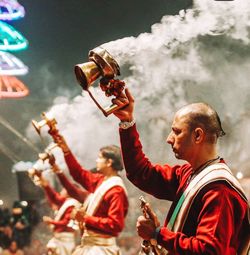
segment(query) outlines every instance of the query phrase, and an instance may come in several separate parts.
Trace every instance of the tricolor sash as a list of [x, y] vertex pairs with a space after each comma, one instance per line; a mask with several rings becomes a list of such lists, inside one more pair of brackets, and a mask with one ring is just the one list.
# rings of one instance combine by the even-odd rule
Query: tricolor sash
[[237, 191], [244, 200], [247, 201], [247, 199], [241, 186], [238, 181], [233, 175], [231, 171], [226, 164], [222, 163], [217, 163], [207, 167], [203, 170], [191, 181], [186, 189], [183, 193], [178, 202], [171, 217], [167, 227], [174, 232], [181, 231], [184, 225], [190, 209], [195, 198], [201, 189], [210, 183], [221, 180], [226, 181], [233, 189]]
[[[210, 183], [217, 181], [226, 181], [247, 203], [247, 199], [241, 186], [237, 179], [233, 175], [231, 171], [225, 163], [217, 163], [207, 167], [203, 170], [191, 181], [186, 189], [183, 193], [178, 202], [175, 208], [167, 226], [171, 231], [176, 232], [182, 231], [184, 225], [194, 200], [202, 188], [203, 188]], [[249, 235], [246, 240], [242, 240], [242, 243], [237, 254], [247, 254], [247, 247], [249, 247]]]

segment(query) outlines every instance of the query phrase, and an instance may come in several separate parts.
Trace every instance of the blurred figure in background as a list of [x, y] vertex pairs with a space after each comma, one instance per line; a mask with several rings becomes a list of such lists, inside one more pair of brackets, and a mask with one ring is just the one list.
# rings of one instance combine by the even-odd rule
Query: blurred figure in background
[[45, 180], [40, 174], [40, 183], [43, 188], [48, 199], [49, 203], [51, 207], [55, 212], [55, 216], [53, 219], [48, 216], [43, 216], [43, 221], [51, 227], [53, 231], [53, 238], [48, 242], [47, 246], [48, 254], [53, 255], [70, 255], [74, 249], [76, 245], [75, 240], [75, 231], [70, 224], [71, 220], [71, 215], [73, 208], [79, 204], [75, 199], [69, 197], [67, 191], [63, 188], [60, 193], [55, 191], [49, 184], [47, 180]]
[[83, 207], [83, 204], [91, 193], [80, 187], [75, 183], [69, 179], [59, 167], [56, 163], [55, 156], [51, 153], [47, 153], [47, 156], [53, 172], [58, 178], [61, 184], [67, 192], [68, 195], [73, 198], [77, 200], [79, 204], [73, 208], [71, 215], [72, 219], [69, 224], [71, 226], [76, 230], [80, 230], [76, 232], [77, 236], [77, 240], [78, 238], [78, 234], [82, 235], [83, 233], [83, 222], [81, 221], [77, 221], [75, 218], [76, 214], [78, 210], [79, 209]]
[[61, 184], [66, 190], [69, 196], [75, 199], [80, 203], [84, 203], [90, 193], [84, 189], [80, 187], [75, 183], [74, 183], [71, 181], [69, 179], [59, 167], [56, 163], [56, 161], [54, 155], [50, 153], [48, 153], [48, 159], [51, 166], [52, 170], [57, 176]]
[[17, 242], [14, 240], [13, 239], [10, 243], [9, 247], [6, 250], [5, 248], [1, 254], [0, 252], [0, 255], [24, 255], [24, 252], [20, 249], [19, 248]]
[[0, 208], [0, 247], [4, 249], [8, 247], [9, 247], [11, 241], [12, 235], [12, 230], [10, 224], [10, 220], [11, 216], [10, 212], [8, 208]]
[[18, 247], [22, 248], [29, 245], [30, 241], [31, 230], [31, 226], [28, 218], [26, 206], [22, 205], [22, 201], [15, 201], [12, 210], [12, 214], [10, 220], [10, 225], [12, 229], [12, 239], [16, 241], [18, 246]]

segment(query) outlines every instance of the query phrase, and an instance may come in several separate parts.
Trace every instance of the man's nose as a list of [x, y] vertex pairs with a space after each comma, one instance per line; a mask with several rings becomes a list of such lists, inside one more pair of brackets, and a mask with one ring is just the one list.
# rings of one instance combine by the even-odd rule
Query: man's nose
[[173, 144], [174, 143], [173, 134], [172, 136], [172, 131], [171, 131], [168, 136], [166, 140], [167, 143], [169, 144]]

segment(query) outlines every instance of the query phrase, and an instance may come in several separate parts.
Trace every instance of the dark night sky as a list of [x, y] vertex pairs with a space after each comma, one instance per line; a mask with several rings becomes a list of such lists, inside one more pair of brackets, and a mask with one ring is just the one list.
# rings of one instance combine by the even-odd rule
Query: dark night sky
[[[166, 14], [173, 14], [178, 13], [179, 9], [187, 6], [191, 1], [186, 0], [172, 1], [174, 0], [162, 1], [120, 1], [96, 1], [35, 1], [26, 1], [22, 4], [25, 6], [27, 14], [24, 19], [16, 22], [17, 28], [25, 34], [30, 43], [29, 50], [22, 53], [22, 59], [30, 68], [30, 73], [27, 78], [27, 83], [31, 84], [31, 96], [39, 94], [37, 91], [40, 87], [40, 83], [36, 78], [36, 72], [45, 64], [49, 63], [56, 74], [69, 75], [69, 79], [74, 80], [73, 69], [74, 64], [81, 62], [86, 59], [89, 50], [106, 42], [129, 36], [136, 36], [141, 33], [150, 31], [151, 25], [160, 21], [161, 17]], [[53, 90], [65, 84], [57, 84], [55, 80], [55, 84], [50, 84]]]
[[[23, 0], [19, 2], [25, 7], [26, 15], [23, 19], [11, 22], [11, 25], [21, 32], [29, 40], [29, 47], [24, 51], [13, 54], [21, 59], [29, 68], [29, 74], [18, 78], [26, 83], [30, 90], [30, 95], [21, 99], [1, 99], [0, 104], [0, 115], [4, 118], [21, 133], [25, 135], [25, 129], [32, 119], [37, 119], [40, 115], [51, 103], [56, 95], [64, 95], [67, 91], [71, 91], [72, 96], [77, 95], [80, 89], [76, 83], [73, 71], [73, 65], [86, 61], [89, 50], [104, 43], [129, 36], [137, 36], [141, 33], [146, 32], [150, 32], [151, 25], [160, 21], [163, 15], [170, 14], [176, 14], [179, 10], [190, 6], [192, 1], [188, 0], [139, 0], [133, 1], [115, 0], [73, 0], [75, 1], [57, 0]], [[0, 154], [0, 198], [10, 203], [17, 198], [16, 177], [11, 172], [13, 162], [1, 152]], [[20, 160], [34, 160], [37, 154], [29, 148], [18, 138], [5, 128], [0, 126], [1, 143], [8, 147]], [[53, 77], [46, 77], [46, 70], [54, 74]]]

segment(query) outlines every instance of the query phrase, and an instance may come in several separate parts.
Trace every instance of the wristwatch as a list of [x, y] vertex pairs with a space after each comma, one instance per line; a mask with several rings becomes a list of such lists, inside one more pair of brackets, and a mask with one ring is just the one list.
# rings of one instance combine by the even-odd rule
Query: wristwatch
[[119, 123], [119, 127], [122, 129], [127, 129], [131, 127], [135, 124], [135, 119], [134, 119], [130, 122], [122, 121]]

